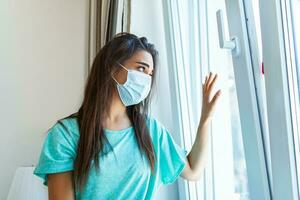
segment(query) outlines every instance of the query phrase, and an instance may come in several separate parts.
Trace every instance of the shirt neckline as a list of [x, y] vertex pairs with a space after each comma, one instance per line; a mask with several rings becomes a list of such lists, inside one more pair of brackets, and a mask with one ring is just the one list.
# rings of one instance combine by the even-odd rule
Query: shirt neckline
[[118, 134], [123, 133], [134, 129], [133, 126], [132, 126], [119, 130], [113, 130], [105, 128], [102, 129], [107, 133], [116, 134]]

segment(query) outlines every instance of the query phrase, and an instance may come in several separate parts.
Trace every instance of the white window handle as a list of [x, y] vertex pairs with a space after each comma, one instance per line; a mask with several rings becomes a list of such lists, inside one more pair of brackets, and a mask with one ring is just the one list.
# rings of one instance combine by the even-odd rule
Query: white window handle
[[219, 37], [219, 42], [220, 48], [225, 49], [230, 49], [232, 53], [232, 56], [236, 57], [240, 54], [240, 50], [239, 41], [237, 37], [232, 37], [230, 41], [227, 41], [225, 38], [225, 32], [224, 25], [223, 12], [222, 10], [218, 10], [216, 14], [217, 16], [218, 33]]

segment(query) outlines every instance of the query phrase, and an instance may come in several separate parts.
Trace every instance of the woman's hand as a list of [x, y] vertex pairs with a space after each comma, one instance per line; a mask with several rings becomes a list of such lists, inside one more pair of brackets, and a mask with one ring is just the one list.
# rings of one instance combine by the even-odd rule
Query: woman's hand
[[221, 93], [219, 89], [214, 95], [211, 99], [211, 94], [214, 86], [217, 79], [217, 74], [213, 75], [211, 72], [208, 77], [206, 76], [204, 85], [202, 83], [203, 89], [203, 98], [201, 118], [198, 128], [196, 138], [191, 150], [187, 157], [186, 161], [186, 165], [184, 169], [181, 174], [182, 178], [192, 181], [199, 180], [203, 172], [206, 165], [207, 159], [208, 145], [208, 140], [210, 131], [209, 130], [209, 126], [210, 120], [214, 112], [215, 107], [216, 103], [220, 96]]
[[206, 81], [202, 84], [203, 92], [202, 110], [201, 117], [201, 121], [205, 121], [212, 118], [215, 108], [216, 104], [220, 96], [221, 92], [221, 90], [219, 90], [214, 94], [212, 98], [211, 99], [212, 93], [211, 95], [214, 86], [216, 82], [217, 78], [217, 74], [212, 74], [211, 71], [208, 77], [206, 75], [205, 80]]

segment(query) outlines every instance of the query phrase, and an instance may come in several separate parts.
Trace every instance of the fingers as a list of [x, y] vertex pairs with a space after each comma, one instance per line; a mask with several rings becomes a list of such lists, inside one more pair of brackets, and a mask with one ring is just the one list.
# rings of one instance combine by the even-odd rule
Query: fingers
[[212, 79], [212, 72], [210, 72], [209, 75], [208, 79], [206, 81], [206, 90], [207, 90], [209, 86]]
[[203, 94], [204, 94], [207, 88], [208, 78], [210, 77], [206, 76], [205, 75], [205, 80], [203, 84]]
[[218, 90], [214, 96], [211, 101], [212, 106], [214, 107], [219, 98], [221, 94], [221, 90]]
[[208, 87], [207, 92], [210, 93], [211, 93], [211, 91], [215, 84], [217, 79], [217, 74], [215, 74], [214, 77]]
[[206, 75], [205, 80], [204, 87], [204, 91], [210, 90], [214, 85], [216, 81], [217, 77], [217, 74], [212, 74], [212, 72], [210, 72], [208, 78]]
[[201, 108], [206, 108], [202, 110], [202, 112], [203, 114], [209, 116], [210, 114], [211, 116], [214, 111], [215, 106], [221, 94], [221, 90], [219, 90], [216, 92], [211, 100], [210, 99], [212, 91], [216, 83], [218, 77], [217, 74], [213, 74], [211, 71], [208, 76], [205, 77], [205, 81], [202, 85], [203, 93], [203, 103], [202, 101], [203, 107]]

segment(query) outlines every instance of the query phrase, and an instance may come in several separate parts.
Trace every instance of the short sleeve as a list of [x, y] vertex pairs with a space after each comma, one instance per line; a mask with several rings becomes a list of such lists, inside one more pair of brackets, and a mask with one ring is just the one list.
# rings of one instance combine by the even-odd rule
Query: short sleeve
[[171, 135], [166, 128], [163, 127], [162, 130], [159, 140], [160, 154], [159, 162], [160, 162], [160, 177], [163, 184], [170, 184], [174, 182], [176, 180], [183, 170], [185, 166], [185, 162], [187, 153], [187, 151], [179, 146], [174, 140]]
[[47, 174], [64, 172], [73, 170], [73, 166], [75, 155], [75, 148], [74, 143], [72, 140], [71, 135], [66, 126], [63, 125], [61, 121], [52, 126], [49, 130], [45, 139], [39, 159], [37, 166], [35, 167], [34, 174], [39, 177], [43, 179], [43, 184], [48, 186], [47, 179]]

